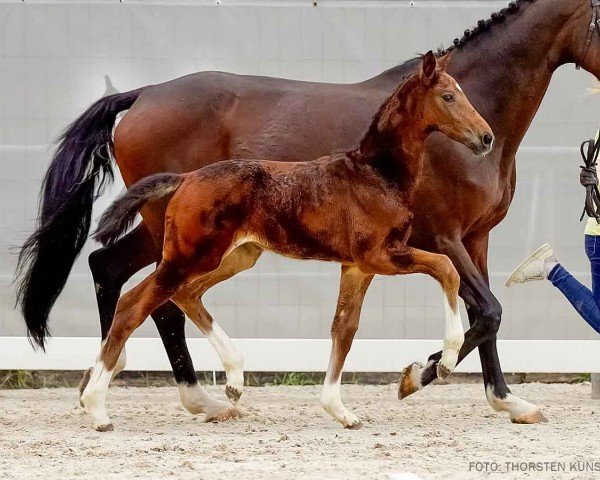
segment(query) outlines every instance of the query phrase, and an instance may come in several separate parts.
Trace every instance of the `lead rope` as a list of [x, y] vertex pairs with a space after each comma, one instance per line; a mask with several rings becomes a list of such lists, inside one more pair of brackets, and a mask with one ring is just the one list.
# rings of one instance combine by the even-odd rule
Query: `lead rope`
[[586, 215], [591, 218], [595, 218], [598, 224], [600, 224], [600, 192], [598, 188], [598, 180], [596, 168], [598, 159], [600, 152], [600, 139], [597, 141], [591, 139], [581, 144], [580, 151], [582, 157], [584, 161], [584, 165], [580, 166], [581, 170], [580, 175], [580, 182], [586, 189], [586, 195], [584, 208], [580, 220]]

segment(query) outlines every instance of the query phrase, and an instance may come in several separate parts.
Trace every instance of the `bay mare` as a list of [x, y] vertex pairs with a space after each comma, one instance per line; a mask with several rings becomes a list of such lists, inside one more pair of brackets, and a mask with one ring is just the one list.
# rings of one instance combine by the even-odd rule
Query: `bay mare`
[[[38, 228], [23, 247], [20, 264], [22, 268], [19, 301], [31, 337], [41, 346], [48, 332], [47, 318], [89, 233], [93, 199], [113, 171], [107, 149], [112, 148], [119, 169], [127, 186], [151, 174], [163, 172], [184, 173], [226, 158], [241, 157], [306, 161], [355, 144], [379, 106], [396, 86], [418, 67], [418, 60], [411, 60], [366, 81], [351, 85], [325, 84], [214, 72], [195, 73], [172, 81], [100, 99], [65, 131], [44, 180]], [[555, 69], [565, 64], [577, 64], [600, 80], [600, 39], [596, 29], [590, 34], [591, 0], [519, 0], [466, 32], [451, 45], [455, 53], [447, 71], [456, 78], [477, 110], [483, 115], [496, 135], [495, 148], [481, 165], [474, 165], [469, 150], [439, 134], [433, 134], [427, 143], [423, 180], [415, 193], [415, 217], [409, 245], [449, 255], [461, 276], [461, 296], [466, 304], [471, 328], [467, 331], [459, 361], [477, 346], [480, 353], [486, 396], [493, 409], [508, 412], [512, 421], [532, 423], [545, 419], [537, 407], [511, 394], [502, 376], [495, 339], [501, 321], [502, 307], [490, 291], [487, 264], [489, 231], [506, 216], [516, 186], [515, 154], [543, 98]], [[103, 339], [110, 328], [122, 285], [135, 272], [159, 259], [160, 251], [150, 231], [159, 231], [163, 223], [164, 205], [154, 204], [143, 208], [144, 223], [114, 244], [91, 253], [89, 260], [96, 287]], [[178, 384], [184, 388], [183, 404], [192, 412], [199, 393], [195, 372], [184, 338], [184, 314], [170, 301], [151, 314], [162, 338]], [[410, 365], [401, 383], [401, 397], [433, 381], [441, 352], [431, 355], [426, 366]], [[243, 384], [243, 361], [236, 351], [225, 366], [229, 390], [241, 391]], [[129, 110], [115, 130], [114, 145], [110, 135], [118, 112]], [[201, 313], [221, 336], [225, 335], [204, 308]], [[118, 369], [126, 364], [123, 352]], [[361, 308], [362, 296], [353, 307]]]
[[[413, 195], [422, 174], [425, 139], [433, 132], [439, 131], [470, 148], [476, 155], [491, 151], [493, 138], [490, 128], [471, 105], [455, 80], [444, 71], [446, 56], [439, 63], [431, 50], [424, 56], [422, 68], [403, 82], [383, 104], [357, 147], [348, 153], [327, 156], [311, 162], [287, 162], [259, 160], [230, 160], [219, 162], [187, 174], [156, 174], [136, 183], [103, 213], [96, 236], [104, 245], [114, 243], [127, 229], [146, 202], [169, 199], [165, 217], [162, 259], [155, 271], [119, 299], [116, 315], [81, 399], [97, 430], [104, 431], [113, 429], [105, 407], [106, 393], [127, 338], [158, 307], [171, 299], [209, 337], [214, 333], [203, 316], [200, 297], [211, 278], [220, 277], [234, 265], [253, 263], [263, 250], [268, 250], [293, 258], [338, 262], [343, 266], [338, 308], [332, 329], [332, 351], [321, 399], [323, 407], [346, 428], [361, 428], [360, 420], [343, 406], [340, 390], [342, 368], [359, 323], [359, 311], [352, 308], [352, 298], [363, 294], [375, 274], [390, 275], [421, 273], [430, 275], [440, 283], [445, 294], [446, 320], [444, 350], [437, 368], [437, 376], [444, 379], [454, 370], [464, 337], [458, 305], [459, 276], [448, 257], [407, 246], [413, 215]], [[196, 406], [210, 420], [223, 420], [237, 415], [237, 410], [228, 403], [211, 398], [204, 392], [204, 400]], [[227, 363], [228, 348], [220, 348], [218, 340], [216, 344], [223, 363]]]

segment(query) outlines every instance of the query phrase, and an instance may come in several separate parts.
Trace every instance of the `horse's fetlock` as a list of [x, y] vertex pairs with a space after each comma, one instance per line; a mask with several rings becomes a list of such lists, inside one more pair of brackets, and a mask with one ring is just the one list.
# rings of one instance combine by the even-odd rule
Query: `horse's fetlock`
[[461, 334], [457, 334], [447, 337], [444, 342], [444, 347], [445, 349], [460, 350], [464, 342], [464, 335], [462, 332]]

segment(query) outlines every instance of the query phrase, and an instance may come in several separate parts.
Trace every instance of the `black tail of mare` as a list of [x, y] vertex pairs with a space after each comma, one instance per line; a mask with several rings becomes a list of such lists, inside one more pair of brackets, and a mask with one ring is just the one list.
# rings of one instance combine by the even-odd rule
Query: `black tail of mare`
[[141, 93], [139, 89], [129, 92], [112, 95], [99, 99], [65, 130], [58, 140], [59, 144], [44, 178], [40, 196], [40, 207], [36, 229], [23, 245], [19, 254], [17, 273], [17, 303], [20, 307], [26, 323], [29, 338], [43, 349], [49, 332], [47, 324], [50, 311], [64, 286], [74, 263], [86, 241], [90, 227], [93, 203], [113, 177], [111, 161], [112, 143], [112, 129], [118, 113], [131, 107]]

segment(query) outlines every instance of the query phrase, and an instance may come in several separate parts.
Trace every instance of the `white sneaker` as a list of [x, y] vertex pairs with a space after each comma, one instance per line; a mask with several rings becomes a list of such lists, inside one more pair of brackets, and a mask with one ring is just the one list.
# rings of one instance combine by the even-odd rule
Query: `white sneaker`
[[558, 262], [553, 249], [550, 244], [546, 243], [540, 247], [519, 265], [512, 273], [506, 281], [506, 286], [509, 287], [522, 283], [535, 280], [542, 280], [547, 279], [549, 272]]

